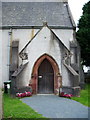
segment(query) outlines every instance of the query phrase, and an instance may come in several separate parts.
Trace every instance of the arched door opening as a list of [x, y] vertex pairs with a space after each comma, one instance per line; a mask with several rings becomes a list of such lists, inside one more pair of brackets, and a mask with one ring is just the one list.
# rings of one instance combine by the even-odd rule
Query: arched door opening
[[41, 94], [50, 94], [54, 93], [54, 71], [51, 64], [50, 63], [47, 59], [44, 59], [40, 65], [38, 69], [38, 93]]
[[32, 86], [32, 90], [33, 94], [37, 94], [38, 93], [43, 94], [47, 94], [51, 93], [50, 94], [52, 93], [57, 94], [59, 90], [59, 81], [61, 78], [61, 76], [57, 76], [61, 74], [60, 73], [58, 65], [54, 59], [50, 56], [46, 54], [43, 55], [35, 62], [32, 73], [32, 77], [30, 81], [30, 85]]

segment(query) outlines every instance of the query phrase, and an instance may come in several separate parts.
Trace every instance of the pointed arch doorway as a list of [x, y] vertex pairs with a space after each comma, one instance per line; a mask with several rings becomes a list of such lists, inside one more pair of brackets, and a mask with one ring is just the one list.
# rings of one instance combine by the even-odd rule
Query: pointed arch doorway
[[31, 87], [32, 85], [32, 90], [33, 94], [38, 94], [36, 93], [45, 94], [50, 94], [48, 93], [52, 94], [51, 93], [57, 94], [59, 89], [58, 77], [58, 73], [59, 75], [60, 73], [58, 65], [54, 59], [50, 56], [46, 54], [42, 55], [39, 59], [38, 58], [34, 65], [33, 67], [32, 76], [30, 83]]
[[38, 93], [41, 94], [50, 94], [54, 93], [54, 71], [52, 67], [52, 66], [49, 61], [45, 58], [40, 65], [38, 69]]

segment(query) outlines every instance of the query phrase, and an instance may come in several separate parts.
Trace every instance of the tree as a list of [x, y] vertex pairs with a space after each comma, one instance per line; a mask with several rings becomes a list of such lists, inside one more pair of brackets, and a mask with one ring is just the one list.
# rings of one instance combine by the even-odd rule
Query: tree
[[83, 10], [83, 14], [79, 20], [78, 29], [79, 27], [79, 29], [76, 34], [76, 37], [79, 43], [81, 48], [81, 52], [82, 64], [88, 66], [90, 66], [90, 1], [84, 5], [82, 9]]

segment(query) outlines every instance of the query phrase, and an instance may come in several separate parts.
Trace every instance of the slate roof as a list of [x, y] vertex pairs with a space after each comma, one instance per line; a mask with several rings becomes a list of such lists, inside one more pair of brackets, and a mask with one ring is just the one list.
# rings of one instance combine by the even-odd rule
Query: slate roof
[[43, 22], [47, 22], [48, 26], [63, 27], [73, 28], [74, 27], [74, 23], [73, 25], [72, 19], [69, 13], [68, 5], [67, 3], [59, 2], [2, 2], [2, 26], [42, 26], [43, 24]]

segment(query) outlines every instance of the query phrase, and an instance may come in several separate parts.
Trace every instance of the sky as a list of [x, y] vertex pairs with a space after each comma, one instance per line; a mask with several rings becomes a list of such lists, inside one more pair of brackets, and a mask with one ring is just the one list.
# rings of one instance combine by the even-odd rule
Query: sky
[[77, 26], [78, 20], [79, 20], [81, 15], [82, 15], [82, 9], [83, 5], [89, 1], [90, 0], [68, 0], [69, 5], [73, 16], [74, 20]]
[[[80, 19], [80, 15], [81, 16], [83, 11], [82, 10], [83, 5], [89, 1], [90, 0], [68, 0], [69, 5], [73, 16], [74, 20], [76, 24], [77, 27], [78, 21]], [[88, 69], [85, 65], [83, 68], [85, 73], [86, 71], [87, 73]]]
[[[74, 20], [76, 24], [77, 27], [78, 21], [79, 20], [81, 15], [82, 15], [82, 9], [83, 5], [89, 1], [90, 0], [68, 0], [69, 5], [73, 16]], [[88, 70], [88, 69], [85, 65], [83, 69], [84, 69], [84, 72], [87, 72]]]

